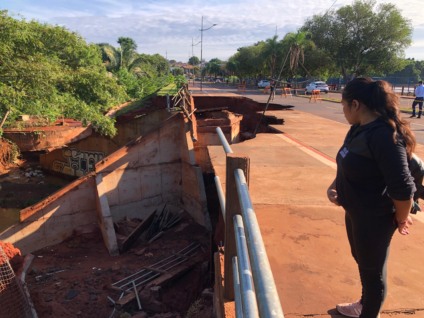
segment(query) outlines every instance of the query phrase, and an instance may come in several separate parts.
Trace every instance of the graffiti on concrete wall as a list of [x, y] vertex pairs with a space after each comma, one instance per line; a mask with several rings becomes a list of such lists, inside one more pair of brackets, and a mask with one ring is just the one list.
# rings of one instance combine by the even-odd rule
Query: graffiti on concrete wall
[[53, 163], [52, 168], [54, 171], [69, 175], [76, 176], [82, 176], [90, 172], [95, 170], [95, 164], [104, 158], [104, 152], [86, 151], [81, 151], [75, 148], [67, 148], [62, 150], [62, 154], [66, 161], [55, 160]]

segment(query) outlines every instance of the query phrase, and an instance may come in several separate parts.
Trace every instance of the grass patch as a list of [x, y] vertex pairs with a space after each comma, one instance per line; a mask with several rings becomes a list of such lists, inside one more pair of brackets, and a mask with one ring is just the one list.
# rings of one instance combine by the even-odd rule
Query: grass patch
[[164, 96], [168, 95], [172, 96], [175, 95], [178, 91], [178, 89], [175, 83], [172, 83], [160, 89], [157, 93], [158, 96]]
[[179, 90], [174, 82], [162, 88], [156, 92], [150, 95], [145, 97], [142, 99], [131, 102], [129, 105], [121, 109], [116, 112], [115, 117], [131, 112], [135, 110], [143, 109], [146, 105], [147, 104], [146, 102], [154, 96], [167, 96], [165, 95], [174, 96]]

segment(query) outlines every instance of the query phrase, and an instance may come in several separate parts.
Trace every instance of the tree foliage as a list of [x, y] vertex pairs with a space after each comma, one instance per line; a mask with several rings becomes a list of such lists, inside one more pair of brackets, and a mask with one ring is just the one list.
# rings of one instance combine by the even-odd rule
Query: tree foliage
[[300, 31], [286, 34], [282, 40], [278, 40], [277, 36], [257, 43], [252, 46], [239, 48], [237, 53], [230, 58], [226, 65], [227, 70], [230, 74], [234, 74], [242, 78], [245, 77], [283, 79], [289, 79], [297, 76], [304, 77], [310, 77], [327, 78], [334, 69], [331, 59], [326, 56], [323, 51], [316, 47], [309, 37], [307, 32]]
[[88, 44], [78, 35], [58, 26], [53, 26], [32, 21], [18, 20], [8, 16], [7, 11], [0, 11], [0, 112], [4, 114], [7, 110], [11, 111], [7, 124], [11, 124], [22, 114], [36, 115], [53, 120], [63, 116], [90, 122], [102, 133], [108, 135], [114, 135], [115, 129], [112, 120], [102, 115], [109, 108], [122, 102], [128, 98], [122, 87], [112, 78], [107, 75], [97, 46]]
[[230, 68], [229, 71], [234, 74], [240, 78], [251, 77], [256, 77], [261, 75], [259, 74], [264, 74], [265, 72], [264, 68], [265, 64], [261, 55], [262, 50], [263, 46], [263, 42], [260, 42], [252, 46], [244, 47], [238, 49], [236, 54], [229, 58], [228, 64]]
[[330, 11], [323, 15], [316, 15], [306, 21], [301, 30], [310, 32], [312, 41], [321, 49], [325, 51], [335, 62], [343, 76], [347, 80], [360, 75], [382, 73], [392, 70], [401, 69], [400, 58], [404, 54], [404, 49], [410, 45], [412, 29], [409, 21], [402, 17], [398, 9], [392, 4], [382, 4], [375, 8], [376, 1], [372, 0], [366, 1], [357, 0], [351, 5], [345, 6], [336, 11]]
[[282, 49], [282, 45], [281, 41], [278, 41], [278, 37], [276, 34], [274, 37], [266, 40], [261, 46], [262, 48], [261, 57], [272, 79], [273, 78], [277, 77], [277, 70], [278, 60], [281, 60]]
[[216, 58], [212, 59], [206, 64], [205, 69], [207, 73], [212, 74], [216, 77], [218, 76], [222, 76], [224, 72], [224, 70], [222, 66], [224, 65], [222, 61], [220, 59]]
[[413, 59], [407, 59], [403, 61], [405, 66], [400, 70], [395, 72], [391, 72], [385, 75], [393, 79], [391, 80], [398, 83], [407, 84], [415, 84], [420, 80], [424, 80], [424, 61], [416, 61]]
[[137, 53], [137, 44], [130, 38], [124, 37], [120, 37], [117, 42], [120, 46], [116, 48], [110, 44], [104, 43], [97, 44], [100, 49], [103, 62], [112, 76], [117, 79], [120, 84], [124, 86], [127, 94], [132, 98], [141, 99], [151, 94], [162, 86], [160, 85], [166, 85], [173, 80], [169, 75], [169, 64], [167, 60], [158, 54], [153, 55], [141, 54]]
[[194, 56], [193, 56], [189, 58], [188, 63], [189, 64], [193, 66], [198, 66], [200, 63], [200, 59], [198, 57]]

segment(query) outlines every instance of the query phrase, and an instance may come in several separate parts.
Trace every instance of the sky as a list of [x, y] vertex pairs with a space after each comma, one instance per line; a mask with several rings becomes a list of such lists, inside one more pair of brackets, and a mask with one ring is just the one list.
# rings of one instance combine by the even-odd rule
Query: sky
[[[8, 10], [10, 16], [61, 26], [78, 33], [89, 43], [108, 43], [118, 48], [118, 37], [129, 37], [136, 41], [138, 53], [159, 54], [170, 60], [185, 62], [192, 56], [202, 57], [207, 61], [213, 58], [218, 58], [225, 61], [241, 47], [249, 46], [277, 35], [281, 40], [287, 32], [296, 32], [304, 23], [307, 18], [311, 18], [314, 14], [323, 15], [330, 9], [336, 10], [343, 6], [352, 4], [352, 0], [303, 0], [299, 1], [275, 0], [164, 0], [0, 0], [0, 10]], [[424, 61], [424, 14], [423, 0], [376, 0], [377, 4], [390, 2], [396, 5], [403, 17], [409, 19], [413, 28], [412, 44], [405, 52], [405, 57]], [[201, 42], [201, 33], [203, 33], [203, 46]], [[200, 32], [202, 28], [202, 16], [204, 32]]]

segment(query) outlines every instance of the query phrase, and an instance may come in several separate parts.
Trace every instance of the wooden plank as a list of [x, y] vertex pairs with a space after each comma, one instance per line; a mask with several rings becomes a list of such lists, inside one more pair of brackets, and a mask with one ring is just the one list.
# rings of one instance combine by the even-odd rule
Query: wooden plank
[[120, 248], [120, 253], [127, 251], [131, 246], [139, 237], [142, 233], [145, 230], [149, 227], [157, 210], [156, 208], [145, 220], [144, 220], [131, 232], [123, 242]]
[[119, 309], [132, 301], [136, 298], [135, 293], [133, 292], [129, 292], [128, 294], [124, 296], [120, 299], [116, 301], [116, 307]]
[[157, 278], [154, 279], [147, 284], [149, 286], [159, 286], [163, 287], [167, 285], [172, 281], [180, 277], [190, 270], [197, 264], [201, 261], [201, 257], [197, 256], [175, 267], [170, 271], [168, 271]]

